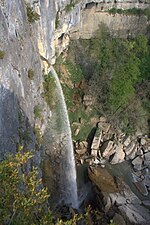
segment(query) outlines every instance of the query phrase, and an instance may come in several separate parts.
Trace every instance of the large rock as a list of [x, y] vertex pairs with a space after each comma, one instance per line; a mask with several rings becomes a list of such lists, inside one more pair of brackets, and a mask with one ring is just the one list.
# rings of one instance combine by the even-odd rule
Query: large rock
[[110, 128], [110, 124], [108, 122], [104, 121], [100, 121], [98, 124], [98, 126], [103, 132], [104, 133], [106, 134], [106, 132], [107, 134]]
[[108, 141], [104, 142], [104, 143], [101, 148], [102, 155], [104, 158], [108, 158], [115, 152], [114, 148], [114, 144], [113, 141]]
[[128, 143], [130, 144], [126, 146], [126, 144], [124, 148], [126, 156], [130, 155], [131, 153], [134, 149], [136, 145], [135, 142], [131, 141], [133, 142]]
[[119, 143], [117, 147], [115, 149], [115, 153], [111, 161], [111, 164], [115, 164], [123, 162], [125, 157], [125, 154], [123, 150], [123, 145]]
[[87, 150], [88, 144], [86, 141], [82, 141], [84, 142], [76, 143], [75, 144], [75, 152], [80, 155], [84, 155], [85, 154]]
[[123, 217], [117, 213], [116, 213], [114, 217], [113, 218], [113, 223], [119, 225], [126, 225], [126, 223]]
[[144, 157], [146, 161], [150, 161], [150, 152], [148, 152], [144, 154]]
[[[114, 178], [106, 169], [107, 168], [102, 168], [99, 166], [95, 166], [97, 167], [90, 167], [89, 172], [88, 170], [90, 179], [94, 182], [100, 191], [103, 196], [103, 198], [105, 206], [105, 211], [108, 212], [110, 208], [111, 210], [115, 204], [115, 207], [117, 207], [116, 212], [122, 215], [120, 216], [119, 217], [123, 222], [125, 220], [127, 225], [131, 224], [144, 225], [150, 225], [150, 213], [149, 209], [145, 208], [144, 205], [139, 199], [130, 189], [128, 186], [119, 180]], [[149, 202], [147, 203], [146, 201], [145, 205], [149, 204]], [[118, 225], [122, 225], [124, 223], [122, 223]], [[123, 216], [123, 220], [122, 219]]]
[[133, 160], [132, 159], [132, 164], [134, 167], [134, 169], [139, 170], [143, 169], [142, 168], [143, 158], [139, 156], [137, 157]]
[[102, 192], [114, 193], [115, 192], [119, 189], [118, 188], [115, 181], [114, 177], [108, 172], [106, 168], [103, 168], [99, 166], [95, 167], [90, 167], [88, 171], [89, 176], [91, 180], [95, 183]]
[[127, 224], [131, 224], [144, 225], [150, 225], [150, 217], [149, 210], [144, 207], [139, 205], [128, 204], [124, 204], [120, 206], [119, 205], [119, 210], [121, 214], [127, 222]]

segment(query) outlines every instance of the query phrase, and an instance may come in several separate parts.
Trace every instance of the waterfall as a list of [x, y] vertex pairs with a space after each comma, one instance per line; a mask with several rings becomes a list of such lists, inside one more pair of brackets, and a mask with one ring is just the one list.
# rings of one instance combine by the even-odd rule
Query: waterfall
[[50, 121], [49, 130], [49, 140], [50, 138], [49, 148], [50, 162], [52, 164], [51, 169], [52, 173], [51, 178], [52, 176], [52, 183], [54, 195], [53, 196], [54, 201], [59, 201], [63, 203], [73, 205], [71, 207], [78, 208], [77, 186], [76, 177], [76, 171], [74, 155], [72, 142], [71, 131], [68, 114], [66, 105], [61, 85], [57, 74], [52, 66], [51, 66], [47, 72], [54, 78], [56, 87], [55, 86], [54, 101], [54, 107], [52, 107], [52, 113]]

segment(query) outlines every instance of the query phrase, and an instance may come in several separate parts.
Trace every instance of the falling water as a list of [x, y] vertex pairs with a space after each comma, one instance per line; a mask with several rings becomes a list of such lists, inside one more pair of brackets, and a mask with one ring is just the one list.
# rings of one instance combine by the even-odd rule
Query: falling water
[[56, 87], [55, 88], [55, 92], [53, 97], [54, 99], [54, 106], [52, 109], [52, 113], [50, 121], [49, 130], [48, 135], [49, 133], [49, 141], [50, 139], [48, 155], [50, 156], [50, 162], [52, 165], [50, 170], [52, 174], [51, 173], [52, 180], [51, 182], [53, 195], [52, 196], [55, 202], [63, 203], [73, 205], [71, 207], [78, 208], [77, 186], [76, 177], [76, 170], [74, 157], [72, 140], [71, 135], [71, 131], [68, 114], [66, 105], [62, 89], [57, 74], [52, 66], [51, 66], [48, 71], [50, 75], [54, 78]]

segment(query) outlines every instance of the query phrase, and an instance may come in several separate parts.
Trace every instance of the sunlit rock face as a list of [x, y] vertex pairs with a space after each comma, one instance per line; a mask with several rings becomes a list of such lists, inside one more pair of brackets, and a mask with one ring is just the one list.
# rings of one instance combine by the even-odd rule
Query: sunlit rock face
[[[1, 159], [5, 155], [6, 151], [11, 152], [15, 152], [16, 148], [16, 143], [20, 144], [20, 140], [18, 129], [22, 129], [21, 133], [25, 131], [27, 127], [31, 127], [38, 126], [43, 134], [50, 114], [50, 110], [43, 98], [43, 73], [47, 73], [48, 64], [41, 60], [41, 56], [48, 59], [49, 63], [54, 64], [57, 56], [68, 47], [70, 38], [89, 38], [93, 36], [98, 28], [101, 22], [105, 23], [111, 30], [113, 34], [122, 37], [134, 36], [139, 33], [143, 33], [148, 35], [148, 29], [149, 23], [145, 16], [138, 17], [134, 16], [117, 15], [113, 16], [104, 11], [110, 8], [114, 7], [127, 9], [135, 7], [140, 8], [148, 7], [150, 3], [148, 0], [138, 1], [133, 0], [129, 1], [115, 1], [89, 0], [73, 1], [70, 4], [70, 0], [25, 0], [1, 0], [0, 5], [0, 50], [5, 53], [3, 59], [0, 59], [0, 84], [1, 88], [0, 105], [0, 133]], [[27, 5], [33, 9], [33, 11], [39, 14], [39, 19], [31, 24], [27, 15]], [[42, 109], [42, 119], [35, 119], [34, 106], [40, 105]], [[36, 145], [34, 135], [31, 135], [31, 142], [27, 143], [28, 147], [32, 148]], [[20, 110], [23, 115], [23, 125], [20, 124], [18, 117]], [[33, 71], [33, 77], [29, 76], [29, 72]], [[8, 102], [8, 104], [4, 107], [4, 102]], [[12, 100], [12, 94], [16, 100]], [[13, 114], [13, 116], [8, 116]]]

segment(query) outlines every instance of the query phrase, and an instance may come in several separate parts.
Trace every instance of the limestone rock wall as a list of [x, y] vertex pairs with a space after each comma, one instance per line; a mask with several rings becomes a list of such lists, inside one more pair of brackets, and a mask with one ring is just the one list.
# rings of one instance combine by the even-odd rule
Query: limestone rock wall
[[[0, 51], [4, 52], [4, 56], [0, 59], [0, 159], [3, 158], [6, 152], [16, 152], [16, 144], [23, 144], [28, 149], [34, 148], [37, 143], [33, 131], [35, 127], [39, 129], [41, 134], [44, 134], [51, 113], [49, 108], [43, 98], [43, 73], [47, 73], [48, 66], [46, 62], [41, 60], [41, 56], [47, 59], [53, 65], [56, 58], [68, 45], [71, 38], [90, 38], [95, 32], [101, 22], [106, 23], [111, 28], [115, 35], [126, 36], [131, 34], [135, 34], [140, 32], [145, 33], [149, 24], [145, 17], [141, 17], [117, 15], [113, 16], [101, 11], [101, 7], [105, 8], [118, 7], [139, 7], [143, 8], [149, 6], [150, 0], [145, 0], [139, 1], [135, 0], [125, 1], [113, 1], [91, 0], [76, 0], [73, 1], [67, 0], [0, 0]], [[27, 5], [29, 5], [33, 10], [39, 14], [39, 20], [30, 24], [27, 15]], [[42, 108], [40, 118], [35, 118], [34, 108], [39, 105]]]

